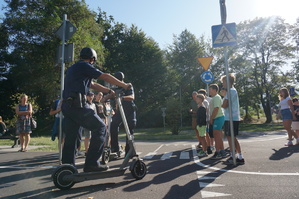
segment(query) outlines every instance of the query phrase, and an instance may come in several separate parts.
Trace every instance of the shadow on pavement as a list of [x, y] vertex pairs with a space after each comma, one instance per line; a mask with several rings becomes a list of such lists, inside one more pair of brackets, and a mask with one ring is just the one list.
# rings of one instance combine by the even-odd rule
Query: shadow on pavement
[[275, 152], [268, 158], [271, 160], [279, 160], [287, 158], [296, 153], [299, 153], [299, 146], [297, 145], [292, 145], [294, 146], [284, 147], [277, 150], [275, 149], [271, 149]]

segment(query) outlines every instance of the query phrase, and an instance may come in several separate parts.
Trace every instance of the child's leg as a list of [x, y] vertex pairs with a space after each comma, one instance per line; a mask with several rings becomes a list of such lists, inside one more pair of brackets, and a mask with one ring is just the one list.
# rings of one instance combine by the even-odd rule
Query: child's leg
[[213, 133], [215, 142], [215, 145], [216, 151], [219, 151], [224, 149], [224, 146], [222, 138], [222, 131], [220, 130], [213, 129]]

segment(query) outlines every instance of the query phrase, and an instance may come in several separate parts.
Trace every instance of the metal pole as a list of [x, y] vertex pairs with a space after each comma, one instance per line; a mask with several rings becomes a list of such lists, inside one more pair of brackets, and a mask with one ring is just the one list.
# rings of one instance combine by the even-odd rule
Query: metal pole
[[[65, 47], [65, 38], [66, 26], [67, 14], [64, 14], [63, 22], [63, 26], [62, 43], [62, 52], [61, 63], [62, 61], [61, 70], [61, 101], [63, 100], [63, 96], [64, 82], [64, 75], [65, 65], [64, 61]], [[62, 112], [60, 112], [60, 116], [59, 131], [59, 143], [58, 141], [59, 147], [59, 164], [61, 164], [62, 156], [62, 123], [63, 117]]]
[[[229, 76], [227, 52], [227, 47], [224, 47], [224, 51], [225, 67], [226, 74], [227, 90], [228, 101], [229, 107], [228, 105], [229, 113], [229, 118], [230, 124], [229, 122], [230, 127], [231, 141], [231, 151], [233, 158], [233, 164], [236, 165], [235, 148], [235, 140], [233, 128], [232, 111], [232, 105], [230, 91], [230, 85]], [[227, 13], [226, 10], [225, 0], [219, 0], [220, 6], [221, 22], [223, 25], [226, 24]]]
[[227, 47], [224, 47], [224, 53], [225, 63], [226, 75], [227, 89], [227, 93], [229, 105], [228, 107], [229, 111], [230, 130], [231, 138], [231, 149], [233, 160], [234, 165], [236, 165], [235, 148], [235, 144], [234, 139], [235, 141], [233, 127], [232, 110], [232, 105], [230, 92], [230, 88], [229, 73], [228, 67], [227, 52]]

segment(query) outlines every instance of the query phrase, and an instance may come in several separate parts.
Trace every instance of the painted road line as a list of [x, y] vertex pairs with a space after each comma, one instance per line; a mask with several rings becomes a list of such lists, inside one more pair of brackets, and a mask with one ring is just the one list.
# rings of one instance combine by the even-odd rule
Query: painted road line
[[226, 186], [221, 184], [209, 183], [199, 182], [199, 186], [202, 188], [209, 187], [217, 187]]
[[160, 145], [155, 151], [148, 153], [145, 157], [144, 155], [143, 159], [152, 159], [154, 155], [155, 156], [156, 155], [158, 150], [162, 148], [164, 145], [163, 143], [162, 145]]
[[171, 152], [166, 152], [166, 154], [165, 152], [161, 158], [162, 159], [170, 159], [173, 153]]
[[181, 152], [180, 155], [180, 159], [190, 159], [189, 152]]
[[219, 171], [226, 172], [241, 174], [256, 175], [279, 176], [299, 176], [299, 173], [273, 173], [261, 172], [257, 172], [239, 171], [223, 169], [215, 167], [214, 167], [201, 163], [197, 155], [197, 153], [195, 145], [192, 145], [192, 149], [193, 153], [194, 162], [198, 165], [205, 168]]
[[199, 181], [204, 180], [214, 180], [217, 179], [215, 178], [220, 179], [220, 177], [216, 177], [202, 176], [198, 176], [198, 179]]
[[201, 191], [202, 198], [207, 198], [216, 197], [231, 196], [231, 194], [220, 193], [216, 192], [205, 191]]

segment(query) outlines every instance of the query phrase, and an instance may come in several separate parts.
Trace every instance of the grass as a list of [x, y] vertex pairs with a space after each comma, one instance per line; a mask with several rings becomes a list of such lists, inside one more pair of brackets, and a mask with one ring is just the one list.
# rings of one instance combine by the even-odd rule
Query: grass
[[[168, 129], [158, 128], [136, 129], [134, 135], [135, 140], [151, 141], [155, 141], [188, 140], [195, 140], [196, 138], [194, 131], [189, 127], [184, 127], [178, 135], [173, 135]], [[50, 136], [43, 136], [39, 137], [32, 137], [30, 141], [30, 145], [35, 146], [45, 146], [34, 150], [35, 151], [58, 151], [58, 143], [57, 139], [54, 141], [51, 140]], [[274, 131], [283, 129], [282, 124], [277, 123], [269, 124], [263, 124], [259, 123], [255, 124], [248, 124], [240, 123], [240, 131]], [[0, 145], [12, 145], [13, 141], [7, 140], [0, 140]], [[121, 131], [119, 137], [120, 140], [125, 141], [125, 136], [124, 131]], [[84, 150], [84, 145], [82, 142], [82, 150]]]

